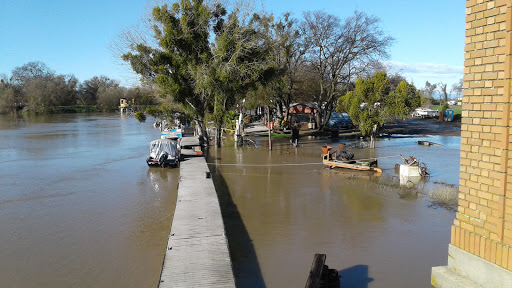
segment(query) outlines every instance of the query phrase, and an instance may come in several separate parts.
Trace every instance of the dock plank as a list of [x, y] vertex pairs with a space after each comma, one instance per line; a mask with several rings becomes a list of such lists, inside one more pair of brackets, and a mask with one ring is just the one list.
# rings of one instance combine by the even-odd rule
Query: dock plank
[[235, 284], [225, 231], [219, 204], [213, 181], [205, 176], [208, 169], [204, 157], [191, 157], [181, 163], [180, 172], [180, 182], [178, 190], [178, 197], [161, 274], [159, 287], [163, 288], [172, 287], [235, 287]]

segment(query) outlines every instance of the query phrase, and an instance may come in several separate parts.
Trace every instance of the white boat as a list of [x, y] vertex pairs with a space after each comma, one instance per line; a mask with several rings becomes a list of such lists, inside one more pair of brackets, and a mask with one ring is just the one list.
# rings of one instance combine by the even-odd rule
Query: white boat
[[175, 140], [167, 139], [158, 139], [150, 142], [150, 147], [149, 156], [146, 161], [149, 166], [158, 166], [162, 167], [169, 166], [178, 167], [179, 165], [181, 151], [180, 150], [179, 142]]
[[162, 130], [161, 135], [161, 139], [169, 139], [176, 140], [182, 137], [183, 136], [181, 128], [166, 128]]
[[412, 114], [413, 117], [430, 118], [438, 117], [439, 115], [439, 111], [423, 107], [419, 108], [417, 108]]

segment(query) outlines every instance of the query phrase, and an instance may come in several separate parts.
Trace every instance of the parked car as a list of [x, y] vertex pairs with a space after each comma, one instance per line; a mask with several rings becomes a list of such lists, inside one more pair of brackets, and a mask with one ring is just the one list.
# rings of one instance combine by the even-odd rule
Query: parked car
[[339, 113], [333, 112], [326, 126], [332, 129], [349, 129], [353, 127], [353, 123], [348, 114], [349, 113]]

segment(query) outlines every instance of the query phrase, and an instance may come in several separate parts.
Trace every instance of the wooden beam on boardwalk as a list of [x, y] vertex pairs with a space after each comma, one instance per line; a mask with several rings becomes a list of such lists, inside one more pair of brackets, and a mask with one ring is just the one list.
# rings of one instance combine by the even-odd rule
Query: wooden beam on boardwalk
[[326, 254], [315, 254], [311, 268], [309, 276], [306, 283], [306, 288], [340, 288], [340, 280], [338, 272], [336, 269], [331, 269], [325, 264], [326, 258]]
[[180, 181], [176, 206], [161, 274], [159, 288], [176, 287], [235, 287], [235, 284], [225, 231], [216, 191], [211, 178], [206, 178], [206, 172], [209, 171], [204, 157], [191, 157], [181, 163], [180, 170]]
[[326, 254], [315, 254], [312, 264], [309, 276], [305, 287], [308, 288], [320, 288], [322, 277], [322, 273], [326, 259]]

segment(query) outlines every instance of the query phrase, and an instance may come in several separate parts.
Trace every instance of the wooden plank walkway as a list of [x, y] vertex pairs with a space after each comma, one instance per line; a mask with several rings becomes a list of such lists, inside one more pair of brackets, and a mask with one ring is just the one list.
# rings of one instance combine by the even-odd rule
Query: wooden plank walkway
[[225, 231], [217, 195], [211, 178], [206, 178], [206, 171], [209, 171], [204, 157], [190, 157], [181, 163], [180, 172], [180, 181], [176, 206], [159, 284], [159, 288], [174, 287], [235, 287], [235, 284]]

